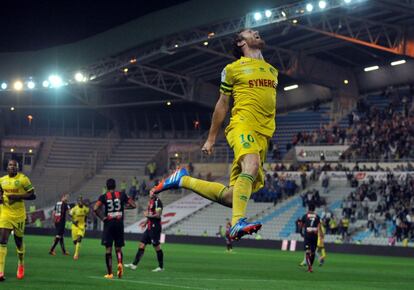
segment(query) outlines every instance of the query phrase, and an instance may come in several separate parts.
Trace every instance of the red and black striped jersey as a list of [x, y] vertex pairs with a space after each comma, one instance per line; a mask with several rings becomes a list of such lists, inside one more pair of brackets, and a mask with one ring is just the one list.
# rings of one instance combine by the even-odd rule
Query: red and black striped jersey
[[97, 205], [100, 206], [102, 205], [104, 208], [104, 213], [105, 217], [109, 220], [116, 220], [123, 221], [125, 204], [127, 204], [129, 199], [127, 195], [123, 192], [120, 192], [116, 191], [114, 192], [108, 192], [100, 196], [97, 202]]

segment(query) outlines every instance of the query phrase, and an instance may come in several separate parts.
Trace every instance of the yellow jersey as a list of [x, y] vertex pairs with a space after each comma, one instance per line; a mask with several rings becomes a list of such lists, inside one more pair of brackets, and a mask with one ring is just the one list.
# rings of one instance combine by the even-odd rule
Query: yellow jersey
[[86, 206], [80, 207], [79, 205], [75, 205], [70, 211], [70, 214], [72, 218], [72, 222], [73, 221], [78, 223], [77, 227], [84, 229], [85, 227], [86, 222], [86, 218], [89, 213], [89, 208]]
[[233, 107], [231, 113], [230, 125], [226, 128], [226, 133], [236, 125], [240, 124], [244, 124], [256, 131], [268, 137], [272, 137], [275, 130], [276, 94], [278, 71], [264, 60], [243, 57], [226, 66], [222, 71], [221, 78], [220, 92], [225, 95], [233, 97], [234, 101]]
[[7, 196], [12, 195], [24, 195], [29, 191], [34, 189], [29, 178], [25, 175], [21, 173], [17, 173], [15, 177], [10, 177], [6, 175], [0, 178], [0, 184], [3, 190], [3, 203], [1, 211], [2, 218], [19, 219], [26, 219], [26, 212], [25, 205], [23, 200], [18, 201], [10, 202]]

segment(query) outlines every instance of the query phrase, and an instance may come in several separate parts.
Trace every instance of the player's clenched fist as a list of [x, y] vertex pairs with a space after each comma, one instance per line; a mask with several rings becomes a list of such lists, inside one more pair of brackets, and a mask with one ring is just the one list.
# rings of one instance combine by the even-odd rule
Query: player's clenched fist
[[214, 142], [207, 140], [203, 146], [202, 148], [202, 152], [206, 154], [211, 155], [213, 151], [214, 143]]

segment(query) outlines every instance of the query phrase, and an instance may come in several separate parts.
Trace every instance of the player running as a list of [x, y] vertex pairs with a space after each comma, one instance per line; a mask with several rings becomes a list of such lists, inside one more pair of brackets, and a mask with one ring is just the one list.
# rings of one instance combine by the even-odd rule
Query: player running
[[66, 222], [66, 218], [67, 214], [70, 209], [68, 202], [69, 194], [67, 193], [63, 193], [60, 201], [57, 202], [53, 211], [53, 217], [56, 231], [56, 235], [52, 246], [49, 251], [49, 254], [55, 256], [56, 254], [54, 250], [58, 243], [60, 243], [61, 248], [63, 255], [69, 255], [65, 248], [64, 241], [64, 235]]
[[83, 198], [84, 197], [80, 196], [77, 201], [77, 205], [73, 207], [70, 211], [70, 215], [72, 218], [72, 228], [71, 226], [72, 234], [72, 239], [75, 246], [75, 252], [73, 258], [74, 260], [78, 260], [80, 251], [81, 243], [83, 238], [85, 234], [87, 217], [89, 213], [89, 208], [84, 203]]
[[237, 240], [245, 235], [257, 232], [263, 225], [259, 222], [246, 222], [246, 209], [251, 193], [260, 189], [264, 184], [264, 178], [263, 163], [266, 157], [269, 140], [275, 131], [276, 91], [278, 72], [275, 68], [264, 60], [261, 52], [265, 45], [258, 32], [250, 29], [244, 29], [235, 35], [233, 43], [233, 55], [238, 59], [225, 67], [221, 74], [220, 98], [216, 104], [208, 137], [202, 148], [203, 153], [212, 154], [217, 135], [229, 109], [230, 98], [233, 97], [234, 103], [231, 113], [231, 120], [225, 131], [228, 143], [235, 153], [231, 171], [229, 186], [214, 182], [210, 182], [190, 177], [185, 168], [180, 168], [152, 189], [157, 193], [169, 189], [186, 188], [206, 198], [232, 208], [232, 217], [230, 235], [231, 239]]
[[322, 233], [321, 228], [320, 220], [319, 216], [315, 212], [315, 205], [311, 203], [308, 207], [308, 211], [301, 219], [302, 223], [304, 239], [304, 244], [306, 259], [306, 263], [308, 267], [308, 272], [313, 272], [312, 268], [315, 256], [315, 251], [317, 246], [318, 236], [319, 233]]
[[139, 262], [144, 254], [145, 248], [147, 244], [152, 244], [156, 252], [158, 263], [158, 267], [151, 271], [156, 272], [160, 272], [164, 270], [164, 265], [163, 261], [164, 257], [163, 252], [160, 245], [160, 238], [162, 229], [161, 224], [161, 219], [163, 207], [162, 203], [157, 194], [153, 190], [150, 193], [150, 199], [148, 203], [147, 209], [144, 213], [144, 215], [147, 219], [147, 227], [140, 242], [139, 247], [134, 260], [132, 264], [126, 264], [125, 267], [136, 270]]
[[25, 246], [23, 240], [25, 226], [26, 214], [24, 200], [34, 200], [36, 197], [33, 187], [29, 178], [23, 174], [18, 172], [19, 170], [19, 163], [15, 160], [9, 160], [7, 167], [7, 172], [8, 174], [0, 178], [0, 201], [2, 204], [2, 209], [0, 219], [0, 282], [5, 280], [4, 270], [7, 253], [7, 245], [9, 237], [12, 231], [14, 232], [14, 238], [17, 250], [18, 258], [17, 279], [23, 279], [25, 270], [24, 265]]
[[[123, 274], [123, 257], [122, 248], [125, 244], [124, 239], [124, 209], [131, 209], [136, 208], [136, 205], [132, 198], [128, 198], [124, 191], [122, 192], [115, 191], [116, 187], [116, 183], [114, 179], [108, 179], [106, 182], [107, 193], [101, 195], [96, 203], [94, 207], [94, 212], [104, 223], [104, 228], [102, 238], [102, 243], [106, 248], [106, 253], [105, 257], [107, 269], [107, 273], [104, 277], [107, 279], [113, 279], [112, 266], [112, 246], [115, 245], [115, 250], [118, 264], [117, 269], [117, 274], [118, 278], [121, 278]], [[100, 211], [103, 206], [104, 212]]]

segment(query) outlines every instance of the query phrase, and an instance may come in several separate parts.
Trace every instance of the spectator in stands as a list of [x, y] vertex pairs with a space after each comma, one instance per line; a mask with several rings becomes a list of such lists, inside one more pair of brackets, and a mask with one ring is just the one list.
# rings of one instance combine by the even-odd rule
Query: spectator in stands
[[306, 187], [307, 183], [307, 179], [306, 172], [302, 172], [300, 176], [302, 188], [303, 191]]
[[342, 217], [340, 221], [340, 229], [342, 237], [342, 240], [347, 240], [348, 236], [349, 222], [350, 224], [349, 217], [346, 215]]
[[328, 194], [329, 188], [329, 177], [326, 172], [327, 171], [324, 171], [322, 177], [322, 186], [324, 190], [325, 195], [327, 192]]
[[[147, 168], [148, 175], [150, 180], [152, 181], [155, 177], [157, 168], [156, 162], [152, 160], [152, 161], [148, 163], [146, 168]], [[175, 171], [175, 168], [174, 169]]]
[[281, 153], [279, 147], [277, 143], [274, 143], [272, 149], [272, 160], [274, 161], [281, 160]]
[[138, 187], [138, 181], [136, 177], [134, 176], [131, 181], [131, 186], [129, 192], [129, 196], [131, 196], [133, 200], [136, 200], [137, 199]]
[[147, 195], [147, 185], [145, 179], [143, 179], [140, 185], [139, 189], [139, 193], [142, 197], [143, 196]]
[[122, 180], [121, 184], [120, 185], [120, 191], [125, 194], [126, 194], [127, 188], [128, 188], [128, 184], [127, 184], [126, 180]]
[[192, 176], [194, 172], [194, 167], [192, 163], [193, 162], [189, 162], [188, 167], [188, 173]]

